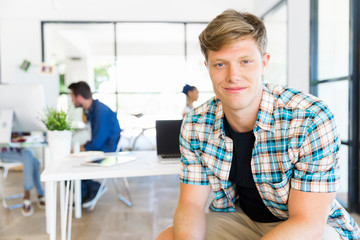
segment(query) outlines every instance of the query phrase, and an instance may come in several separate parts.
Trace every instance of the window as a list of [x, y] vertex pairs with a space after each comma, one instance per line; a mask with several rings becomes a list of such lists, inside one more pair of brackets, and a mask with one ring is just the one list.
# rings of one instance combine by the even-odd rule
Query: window
[[349, 160], [348, 156], [349, 148], [349, 1], [325, 0], [311, 0], [311, 6], [312, 10], [311, 15], [312, 20], [311, 31], [311, 62], [310, 66], [311, 82], [311, 93], [317, 96], [327, 103], [335, 118], [342, 143], [341, 149], [339, 154], [341, 167], [341, 188], [337, 195], [337, 199], [346, 207], [348, 206], [348, 192]]
[[287, 85], [287, 6], [286, 1], [280, 1], [280, 3], [276, 5], [262, 17], [267, 28], [267, 32], [268, 42], [267, 51], [270, 55], [269, 67], [267, 69], [264, 74], [264, 81], [269, 83]]
[[[200, 51], [198, 36], [208, 23], [156, 22], [57, 22], [43, 22], [44, 44], [44, 61], [55, 65], [59, 71], [63, 101], [72, 109], [72, 104], [68, 97], [68, 91], [67, 87], [70, 83], [83, 80], [88, 82], [93, 92], [93, 96], [106, 104], [113, 110], [118, 112], [122, 127], [132, 126], [132, 121], [123, 122], [127, 115], [134, 115], [140, 113], [148, 117], [150, 121], [161, 118], [178, 119], [182, 117], [182, 111], [186, 103], [185, 96], [181, 91], [185, 83], [196, 86], [199, 90], [199, 99], [196, 104], [199, 105], [213, 95], [211, 82], [204, 64], [204, 59]], [[74, 114], [76, 120], [81, 120], [81, 111]]]

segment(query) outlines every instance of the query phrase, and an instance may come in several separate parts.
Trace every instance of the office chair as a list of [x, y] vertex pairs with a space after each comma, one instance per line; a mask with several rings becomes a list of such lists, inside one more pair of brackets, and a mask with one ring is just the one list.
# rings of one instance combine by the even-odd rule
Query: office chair
[[10, 169], [16, 167], [22, 166], [22, 163], [20, 162], [4, 162], [0, 160], [0, 168], [2, 168], [3, 173], [1, 177], [0, 178], [0, 192], [2, 200], [2, 205], [3, 203], [4, 208], [11, 209], [9, 210], [19, 208], [23, 206], [23, 203], [16, 204], [12, 205], [8, 205], [7, 200], [15, 199], [24, 197], [24, 193], [11, 195], [10, 196], [6, 196], [4, 190], [3, 179], [5, 180], [8, 174], [9, 170]]
[[[120, 183], [120, 179], [118, 178], [112, 178], [112, 181], [114, 185], [115, 189], [117, 193], [117, 198], [118, 196], [119, 200], [123, 202], [130, 207], [132, 207], [132, 202], [131, 198], [129, 185], [128, 181], [126, 177], [124, 177], [122, 178], [124, 185], [124, 187], [127, 197], [126, 199], [121, 193], [120, 190], [121, 190]], [[103, 194], [105, 190], [107, 179], [103, 179], [100, 186], [98, 191], [92, 203], [88, 209], [90, 211], [92, 211], [94, 209], [97, 202]], [[116, 152], [115, 150], [116, 153], [121, 151], [121, 141], [120, 143], [121, 136], [120, 138], [117, 145]]]

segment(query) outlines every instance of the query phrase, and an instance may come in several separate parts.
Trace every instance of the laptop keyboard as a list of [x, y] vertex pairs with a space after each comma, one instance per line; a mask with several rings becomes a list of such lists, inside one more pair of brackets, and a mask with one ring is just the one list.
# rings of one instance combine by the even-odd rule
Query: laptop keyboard
[[164, 158], [180, 158], [181, 156], [181, 154], [162, 154], [161, 157]]

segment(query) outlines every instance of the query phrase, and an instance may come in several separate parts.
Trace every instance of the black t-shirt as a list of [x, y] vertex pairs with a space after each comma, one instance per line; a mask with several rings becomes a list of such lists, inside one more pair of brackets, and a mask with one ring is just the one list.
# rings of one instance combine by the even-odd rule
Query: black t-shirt
[[251, 219], [258, 222], [276, 222], [281, 220], [273, 215], [264, 204], [255, 185], [251, 170], [251, 165], [252, 151], [254, 146], [255, 138], [253, 131], [242, 133], [235, 132], [231, 127], [224, 116], [224, 126], [226, 135], [233, 140], [233, 158], [229, 177], [229, 181], [236, 184], [236, 189], [238, 197], [237, 203], [247, 215]]

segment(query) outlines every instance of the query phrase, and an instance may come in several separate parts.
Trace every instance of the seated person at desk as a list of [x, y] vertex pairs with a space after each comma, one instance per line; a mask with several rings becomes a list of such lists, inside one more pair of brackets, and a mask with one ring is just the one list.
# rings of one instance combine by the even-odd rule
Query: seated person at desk
[[[39, 161], [28, 148], [7, 148], [3, 147], [5, 148], [1, 148], [0, 155], [0, 160], [4, 162], [23, 162], [24, 184], [24, 200], [22, 210], [22, 214], [25, 216], [31, 216], [34, 212], [31, 200], [30, 199], [30, 192], [33, 188], [34, 184], [35, 184], [37, 192], [38, 198], [38, 207], [42, 209], [45, 208], [45, 204], [44, 191], [40, 179], [40, 165]], [[12, 138], [18, 135], [14, 134], [13, 133]]]
[[[89, 85], [85, 82], [82, 81], [70, 84], [68, 88], [70, 89], [70, 94], [75, 107], [82, 107], [89, 122], [90, 122], [91, 130], [91, 140], [82, 146], [80, 147], [80, 151], [92, 151], [115, 152], [120, 136], [120, 128], [116, 114], [109, 107], [97, 100], [93, 100], [91, 91]], [[82, 206], [86, 208], [90, 207], [99, 189], [100, 185], [98, 182], [91, 180], [82, 180], [81, 188], [82, 198]], [[107, 189], [104, 187], [104, 191], [99, 193], [101, 197]]]

